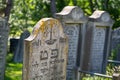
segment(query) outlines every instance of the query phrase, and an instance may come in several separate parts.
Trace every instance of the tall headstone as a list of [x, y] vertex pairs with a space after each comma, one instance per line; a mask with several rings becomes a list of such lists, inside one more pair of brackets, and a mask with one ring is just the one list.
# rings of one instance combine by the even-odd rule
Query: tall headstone
[[85, 39], [84, 53], [83, 57], [82, 70], [87, 70], [93, 72], [101, 73], [105, 73], [106, 69], [106, 67], [108, 55], [110, 52], [110, 44], [111, 32], [111, 28], [113, 24], [113, 20], [111, 19], [109, 14], [107, 12], [103, 11], [95, 11], [89, 18], [89, 20], [87, 26], [86, 34]]
[[78, 74], [77, 71], [79, 66], [80, 68], [80, 63], [83, 47], [84, 39], [85, 33], [84, 35], [86, 27], [86, 23], [88, 19], [84, 14], [82, 9], [76, 6], [66, 6], [60, 13], [56, 13], [56, 18], [60, 20], [63, 26], [64, 30], [64, 31], [68, 37], [69, 44], [68, 57], [67, 72], [67, 80], [77, 80], [77, 76]]
[[7, 47], [8, 38], [9, 32], [9, 28], [7, 24], [7, 22], [5, 18], [1, 18], [0, 16], [0, 80], [4, 80], [5, 68], [6, 61]]
[[61, 25], [58, 20], [51, 18], [43, 18], [35, 25], [32, 34], [26, 39], [25, 40], [25, 48], [24, 59], [23, 64], [24, 62], [23, 71], [23, 80], [66, 80], [66, 69], [68, 49], [68, 42], [67, 38], [63, 32], [63, 29]]
[[24, 50], [24, 39], [28, 38], [30, 36], [30, 32], [27, 30], [25, 30], [21, 35], [19, 41], [18, 42], [18, 46], [17, 44], [16, 49], [14, 55], [14, 62], [23, 62], [23, 58]]
[[112, 45], [111, 50], [115, 55], [116, 53], [116, 57], [113, 59], [120, 61], [120, 27], [112, 31], [112, 39], [111, 43]]

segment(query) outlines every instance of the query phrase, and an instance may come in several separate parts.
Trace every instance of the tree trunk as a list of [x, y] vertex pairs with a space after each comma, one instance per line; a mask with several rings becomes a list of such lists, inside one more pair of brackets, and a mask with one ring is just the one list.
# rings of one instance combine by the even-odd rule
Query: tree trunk
[[108, 4], [109, 0], [103, 0], [101, 1], [102, 5], [102, 9], [104, 10], [107, 10], [108, 8]]
[[108, 4], [109, 0], [104, 0], [104, 9], [107, 10], [108, 8]]
[[89, 0], [91, 11], [93, 14], [94, 8], [92, 0]]
[[8, 21], [9, 19], [9, 17], [11, 9], [13, 4], [13, 0], [7, 0], [5, 11], [5, 18], [6, 16]]
[[100, 7], [98, 3], [98, 0], [95, 0], [96, 7], [99, 9]]
[[51, 12], [53, 17], [55, 17], [56, 9], [56, 3], [55, 5], [56, 0], [50, 0], [51, 2], [50, 1], [50, 6]]

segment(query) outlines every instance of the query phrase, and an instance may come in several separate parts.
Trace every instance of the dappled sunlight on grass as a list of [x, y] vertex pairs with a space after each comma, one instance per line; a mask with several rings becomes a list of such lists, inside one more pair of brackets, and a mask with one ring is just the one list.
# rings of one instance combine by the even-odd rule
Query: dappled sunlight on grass
[[22, 64], [20, 63], [8, 63], [6, 69], [5, 80], [22, 80]]

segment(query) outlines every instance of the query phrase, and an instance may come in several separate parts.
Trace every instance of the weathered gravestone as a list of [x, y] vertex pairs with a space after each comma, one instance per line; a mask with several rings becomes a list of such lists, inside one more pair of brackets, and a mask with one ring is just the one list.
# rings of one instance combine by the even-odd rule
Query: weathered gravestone
[[85, 32], [86, 23], [88, 19], [84, 14], [82, 9], [76, 6], [66, 6], [60, 13], [56, 13], [56, 18], [60, 20], [62, 23], [64, 30], [64, 31], [68, 37], [69, 45], [68, 57], [67, 72], [67, 80], [77, 80], [77, 77], [78, 73], [77, 72], [79, 66], [80, 68], [80, 59], [82, 58], [80, 58], [82, 54], [84, 39], [85, 34], [83, 33], [85, 33], [84, 30]]
[[63, 29], [61, 25], [58, 20], [50, 18], [43, 18], [36, 24], [31, 35], [25, 41], [25, 48], [24, 59], [23, 64], [24, 62], [23, 71], [23, 80], [66, 80], [66, 67], [68, 48], [68, 42], [66, 37], [63, 32]]
[[110, 52], [110, 42], [111, 32], [111, 28], [113, 24], [113, 20], [111, 19], [109, 14], [107, 12], [103, 11], [95, 11], [89, 18], [89, 23], [88, 21], [87, 27], [85, 39], [84, 53], [83, 57], [82, 70], [86, 70], [99, 73], [105, 73], [106, 69], [106, 67], [108, 55]]
[[116, 53], [116, 57], [114, 57], [114, 59], [120, 61], [120, 27], [112, 31], [112, 40], [111, 45], [112, 43], [112, 48], [111, 49], [113, 50], [111, 50], [115, 55]]
[[27, 30], [26, 30], [21, 34], [17, 47], [16, 45], [16, 49], [14, 55], [14, 62], [23, 62], [23, 58], [24, 50], [24, 39], [25, 39], [30, 36], [30, 32]]
[[0, 80], [4, 80], [5, 68], [6, 59], [7, 49], [7, 45], [9, 32], [9, 28], [7, 24], [7, 22], [5, 18], [1, 18], [0, 16]]

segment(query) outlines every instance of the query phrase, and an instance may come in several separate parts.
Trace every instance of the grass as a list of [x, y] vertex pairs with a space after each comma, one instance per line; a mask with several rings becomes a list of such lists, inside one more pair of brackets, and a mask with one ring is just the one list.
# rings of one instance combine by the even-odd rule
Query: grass
[[8, 63], [7, 66], [6, 70], [5, 74], [6, 72], [5, 76], [5, 80], [22, 80], [22, 64], [18, 63]]
[[22, 64], [20, 63], [14, 63], [12, 60], [13, 55], [12, 54], [8, 54], [7, 59], [6, 69], [5, 74], [5, 80], [22, 80]]

